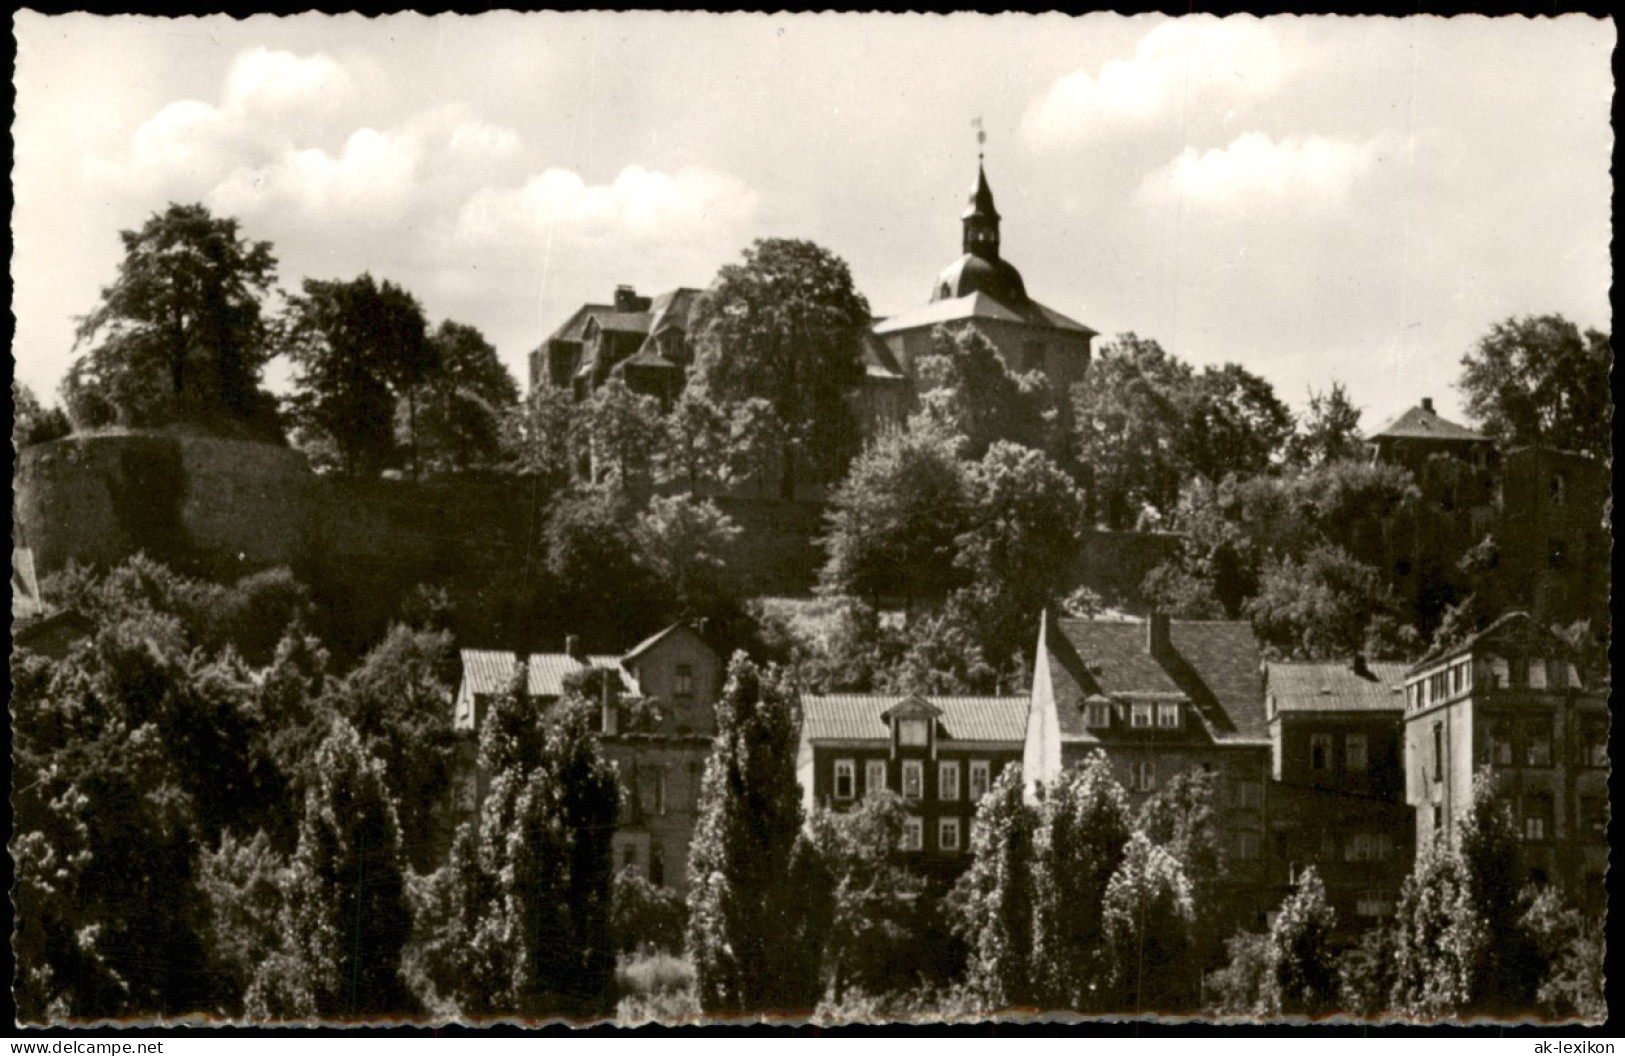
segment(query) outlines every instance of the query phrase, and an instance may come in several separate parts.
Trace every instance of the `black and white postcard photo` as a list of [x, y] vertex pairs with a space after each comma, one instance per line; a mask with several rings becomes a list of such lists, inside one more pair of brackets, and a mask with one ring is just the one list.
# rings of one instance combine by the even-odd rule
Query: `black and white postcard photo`
[[1179, 1030], [1373, 1039], [1430, 1025], [1511, 1044], [1608, 1028], [1612, 538], [1611, 237], [1615, 23], [1594, 15], [1407, 17], [489, 11], [478, 15], [137, 16], [14, 11], [10, 887], [13, 1028], [34, 1035], [181, 1033], [179, 1056], [276, 1031], [526, 1036], [531, 1047], [584, 1034], [1060, 1031], [1152, 1040]]

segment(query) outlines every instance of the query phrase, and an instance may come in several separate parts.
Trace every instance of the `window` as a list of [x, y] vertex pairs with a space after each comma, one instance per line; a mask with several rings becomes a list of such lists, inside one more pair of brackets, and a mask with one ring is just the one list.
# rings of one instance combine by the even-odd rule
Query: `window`
[[901, 849], [905, 851], [919, 851], [923, 849], [923, 822], [921, 818], [911, 816], [904, 818]]
[[1465, 689], [1465, 675], [1468, 665], [1464, 663], [1460, 663], [1453, 666], [1451, 670], [1451, 690], [1453, 694], [1459, 694]]
[[939, 820], [938, 839], [938, 849], [945, 852], [957, 852], [961, 850], [961, 820], [957, 818], [943, 818]]
[[899, 736], [900, 743], [905, 746], [926, 746], [928, 742], [928, 725], [926, 719], [905, 719], [901, 721]]
[[651, 847], [650, 858], [649, 881], [656, 887], [663, 887], [665, 882], [665, 868], [663, 848], [658, 844], [653, 844]]
[[1368, 743], [1366, 734], [1347, 734], [1344, 740], [1344, 754], [1345, 768], [1351, 773], [1363, 773], [1368, 769], [1367, 757]]
[[1490, 675], [1489, 680], [1490, 688], [1495, 689], [1504, 688], [1511, 684], [1511, 667], [1505, 658], [1493, 655], [1489, 660]]
[[1358, 862], [1387, 861], [1392, 857], [1394, 846], [1391, 834], [1379, 832], [1357, 832], [1351, 836], [1345, 845], [1344, 857], [1347, 862]]
[[1580, 811], [1582, 831], [1581, 837], [1596, 842], [1606, 842], [1609, 817], [1609, 803], [1605, 796], [1583, 796], [1580, 800]]
[[1605, 768], [1609, 765], [1608, 754], [1608, 721], [1606, 716], [1592, 715], [1584, 718], [1581, 724], [1582, 750], [1582, 761], [1585, 766], [1596, 768]]
[[1552, 731], [1550, 719], [1545, 718], [1529, 718], [1522, 721], [1521, 728], [1524, 745], [1524, 765], [1530, 767], [1547, 767], [1552, 765]]
[[1261, 809], [1263, 804], [1263, 783], [1258, 781], [1240, 780], [1234, 784], [1233, 806], [1245, 809]]
[[917, 800], [923, 797], [923, 763], [919, 760], [905, 760], [902, 765], [902, 793], [904, 798], [910, 800]]
[[636, 844], [625, 844], [622, 846], [621, 863], [621, 868], [637, 868], [639, 860], [638, 848]]
[[1105, 728], [1110, 726], [1111, 705], [1104, 703], [1091, 703], [1086, 706], [1086, 725], [1091, 728]]
[[1383, 918], [1393, 915], [1393, 905], [1391, 901], [1379, 895], [1369, 895], [1357, 898], [1355, 909], [1356, 916], [1366, 918]]
[[642, 812], [649, 817], [663, 815], [666, 809], [665, 784], [665, 770], [659, 767], [644, 767], [639, 770], [638, 787]]
[[834, 764], [834, 799], [839, 800], [849, 800], [855, 797], [855, 762], [850, 759], [837, 759]]
[[1332, 736], [1328, 734], [1312, 734], [1310, 738], [1310, 761], [1311, 769], [1317, 771], [1324, 771], [1331, 769], [1332, 743]]
[[986, 760], [972, 760], [969, 764], [969, 788], [970, 798], [978, 803], [986, 793], [990, 785], [990, 763]]
[[1134, 763], [1133, 778], [1133, 789], [1137, 791], [1153, 791], [1156, 785], [1156, 774], [1154, 761], [1147, 760]]
[[1152, 724], [1152, 704], [1138, 704], [1131, 705], [1131, 725], [1135, 728], [1150, 728]]
[[1552, 828], [1553, 801], [1550, 795], [1543, 793], [1536, 793], [1523, 796], [1523, 834], [1526, 842], [1539, 842], [1551, 839], [1553, 835]]
[[1443, 727], [1442, 723], [1436, 722], [1432, 725], [1433, 755], [1433, 780], [1438, 782], [1443, 780], [1444, 760]]
[[693, 693], [693, 666], [689, 664], [677, 664], [674, 682], [674, 695], [680, 698], [691, 697]]
[[873, 796], [887, 789], [887, 765], [885, 760], [870, 760], [866, 763], [865, 780], [865, 794]]
[[1509, 767], [1513, 765], [1514, 755], [1514, 745], [1510, 724], [1503, 720], [1486, 722], [1484, 749], [1479, 762], [1499, 767]]
[[1156, 712], [1157, 727], [1162, 728], [1177, 728], [1180, 724], [1179, 707], [1178, 703], [1163, 703], [1157, 705]]
[[1530, 661], [1529, 674], [1529, 687], [1537, 689], [1547, 689], [1547, 662], [1542, 659], [1535, 659]]
[[939, 763], [938, 782], [938, 799], [952, 801], [960, 799], [960, 765], [958, 761], [944, 761]]
[[1260, 850], [1260, 840], [1258, 834], [1253, 832], [1243, 832], [1238, 835], [1238, 842], [1237, 846], [1239, 859], [1243, 861], [1256, 861], [1261, 857]]
[[1510, 685], [1516, 687], [1527, 687], [1529, 680], [1529, 663], [1527, 658], [1521, 657], [1515, 657], [1510, 660]]
[[1440, 805], [1435, 804], [1432, 808], [1432, 824], [1435, 834], [1441, 833], [1443, 827], [1443, 811]]

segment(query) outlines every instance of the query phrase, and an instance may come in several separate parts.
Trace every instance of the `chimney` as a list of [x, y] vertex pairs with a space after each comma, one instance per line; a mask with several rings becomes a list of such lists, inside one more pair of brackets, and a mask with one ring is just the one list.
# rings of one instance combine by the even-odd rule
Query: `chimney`
[[1421, 400], [1421, 409], [1429, 414], [1434, 413], [1433, 401], [1431, 397], [1423, 397]]
[[695, 621], [694, 630], [697, 636], [703, 639], [707, 636], [709, 621], [708, 617], [701, 617]]
[[603, 734], [610, 736], [616, 735], [618, 731], [618, 710], [615, 695], [611, 689], [612, 674], [606, 669], [601, 680], [601, 729]]
[[584, 657], [579, 636], [574, 634], [566, 635], [564, 648], [565, 654], [572, 659], [579, 661], [583, 660]]
[[1371, 674], [1365, 658], [1362, 653], [1355, 653], [1351, 659], [1350, 664], [1350, 670], [1357, 676], [1364, 678], [1370, 678]]
[[1170, 650], [1170, 620], [1166, 613], [1154, 610], [1149, 613], [1146, 622], [1146, 648], [1147, 654], [1155, 657], [1167, 654]]

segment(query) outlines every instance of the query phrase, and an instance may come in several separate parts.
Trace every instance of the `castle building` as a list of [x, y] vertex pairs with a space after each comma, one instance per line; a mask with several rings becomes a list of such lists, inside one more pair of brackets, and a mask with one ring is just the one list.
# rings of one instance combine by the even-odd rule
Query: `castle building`
[[983, 166], [979, 164], [977, 181], [961, 216], [962, 254], [945, 267], [934, 282], [928, 302], [876, 323], [874, 333], [883, 341], [903, 374], [915, 379], [914, 364], [932, 349], [937, 327], [973, 327], [998, 350], [1010, 370], [1021, 373], [1040, 370], [1047, 379], [1061, 414], [1070, 418], [1070, 388], [1083, 379], [1089, 363], [1096, 331], [1029, 297], [1021, 273], [1002, 255], [1000, 218]]
[[[982, 165], [962, 216], [962, 252], [935, 279], [928, 302], [889, 318], [877, 318], [863, 340], [864, 381], [852, 399], [854, 412], [866, 434], [905, 418], [918, 395], [915, 361], [932, 350], [936, 328], [973, 327], [994, 346], [1013, 372], [1041, 371], [1048, 380], [1062, 416], [1070, 416], [1069, 388], [1082, 379], [1091, 357], [1094, 330], [1029, 297], [1021, 273], [1001, 255], [1001, 217]], [[632, 286], [622, 285], [608, 303], [584, 303], [528, 356], [531, 392], [544, 387], [566, 390], [583, 400], [611, 377], [619, 377], [635, 392], [656, 397], [667, 407], [680, 394], [693, 361], [693, 313], [702, 291], [685, 286], [653, 297], [640, 296]]]
[[1487, 767], [1517, 827], [1530, 880], [1554, 880], [1576, 894], [1584, 908], [1595, 910], [1606, 904], [1609, 755], [1607, 689], [1590, 683], [1572, 661], [1568, 644], [1524, 613], [1514, 611], [1455, 647], [1436, 652], [1411, 667], [1405, 677], [1405, 786], [1407, 802], [1415, 809], [1416, 842], [1419, 847], [1435, 841], [1454, 841], [1468, 807], [1475, 773]]

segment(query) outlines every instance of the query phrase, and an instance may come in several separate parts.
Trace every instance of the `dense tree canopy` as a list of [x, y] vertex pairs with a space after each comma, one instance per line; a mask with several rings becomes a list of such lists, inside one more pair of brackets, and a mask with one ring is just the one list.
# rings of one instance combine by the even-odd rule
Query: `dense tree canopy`
[[964, 439], [963, 456], [979, 460], [996, 440], [1004, 440], [1058, 455], [1062, 438], [1058, 435], [1053, 397], [1042, 371], [1014, 374], [991, 342], [974, 328], [948, 329], [940, 326], [933, 335], [933, 349], [914, 364], [921, 389], [921, 411], [928, 419]]
[[854, 288], [847, 265], [832, 253], [808, 241], [764, 238], [745, 251], [743, 263], [725, 266], [696, 305], [693, 327], [697, 349], [691, 382], [719, 404], [736, 404], [755, 398], [766, 400], [783, 432], [778, 470], [781, 494], [794, 496], [799, 466], [808, 467], [816, 480], [837, 481], [856, 446], [856, 433], [846, 398], [863, 380], [862, 343], [871, 318], [868, 303]]
[[1460, 386], [1466, 397], [1466, 409], [1488, 435], [1513, 445], [1542, 444], [1583, 453], [1604, 461], [1611, 457], [1613, 400], [1610, 378], [1612, 359], [1608, 335], [1595, 330], [1580, 331], [1576, 325], [1559, 315], [1513, 317], [1495, 325], [1462, 360], [1463, 372]]
[[276, 264], [269, 242], [250, 242], [240, 236], [236, 219], [214, 217], [204, 205], [172, 205], [138, 229], [120, 232], [125, 252], [115, 283], [103, 289], [100, 306], [79, 320], [76, 346], [88, 346], [71, 367], [63, 386], [69, 412], [81, 428], [115, 423], [146, 428], [188, 421], [259, 438], [281, 438], [273, 400], [260, 389], [260, 373], [271, 352], [261, 301], [274, 284]]
[[289, 409], [306, 446], [319, 463], [330, 459], [351, 473], [375, 472], [389, 464], [394, 452], [394, 420], [398, 401], [411, 398], [436, 365], [437, 349], [429, 340], [423, 309], [412, 295], [389, 281], [378, 282], [368, 273], [351, 281], [305, 279], [301, 296], [290, 297], [285, 327], [289, 354], [298, 368]]
[[462, 470], [493, 463], [501, 455], [504, 419], [519, 401], [518, 387], [493, 348], [477, 328], [448, 320], [442, 322], [429, 338], [435, 369], [427, 374], [420, 399], [414, 385], [404, 406], [398, 409], [397, 433], [417, 451], [417, 458], [427, 468]]

